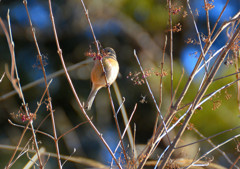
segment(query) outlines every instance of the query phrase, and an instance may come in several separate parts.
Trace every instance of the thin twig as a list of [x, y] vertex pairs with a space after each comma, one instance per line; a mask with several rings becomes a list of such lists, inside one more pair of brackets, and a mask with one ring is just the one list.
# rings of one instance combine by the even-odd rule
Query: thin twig
[[[121, 99], [124, 97], [122, 97], [118, 86], [116, 82], [114, 83], [113, 84], [113, 88], [116, 95], [117, 101], [118, 99], [118, 104], [121, 105], [122, 105], [121, 108], [121, 112], [123, 120], [125, 126], [127, 126], [127, 125], [129, 121], [125, 106], [123, 105], [125, 104], [121, 104], [125, 101]], [[132, 132], [131, 127], [130, 125], [127, 129], [127, 133], [129, 142], [131, 149], [134, 154], [134, 158], [137, 158], [137, 153], [135, 152], [137, 152], [134, 145], [135, 143]]]
[[[240, 20], [240, 10], [230, 21], [224, 22], [215, 34], [213, 38], [212, 37], [212, 41], [208, 44], [211, 45], [209, 44], [213, 44], [213, 42], [217, 39], [221, 32], [225, 29], [232, 23], [238, 20], [239, 22]], [[214, 63], [213, 63], [211, 68], [209, 72], [213, 70], [219, 59], [219, 55], [217, 59], [215, 59]], [[225, 43], [228, 44], [228, 43], [229, 42]], [[230, 40], [230, 37], [229, 38]]]
[[[240, 79], [238, 79], [234, 81], [227, 84], [216, 90], [215, 91], [210, 93], [203, 96], [203, 98], [206, 98], [207, 96], [207, 99], [205, 99], [201, 102], [199, 103], [197, 107], [198, 107], [208, 100], [216, 94], [222, 90], [228, 88], [229, 87], [240, 80]], [[192, 104], [193, 102], [189, 103], [188, 103], [178, 109], [178, 111], [179, 111]]]
[[15, 57], [14, 47], [15, 46], [13, 41], [11, 28], [10, 19], [10, 13], [9, 15], [10, 11], [8, 8], [7, 17], [9, 29], [9, 35], [12, 48], [13, 51], [11, 53], [14, 57], [13, 57], [12, 57], [11, 72], [11, 76], [12, 78], [10, 79], [14, 79], [14, 74], [15, 66], [16, 62]]
[[[172, 126], [168, 128], [168, 133], [174, 129], [181, 121], [182, 119], [183, 121], [183, 119], [187, 114], [189, 110], [190, 110], [192, 105], [190, 105], [187, 111], [175, 122]], [[156, 147], [163, 137], [165, 137], [166, 133], [161, 134], [157, 139], [156, 139], [154, 143], [155, 147]]]
[[236, 135], [229, 139], [225, 141], [220, 144], [219, 144], [215, 147], [204, 154], [196, 160], [195, 161], [191, 163], [192, 164], [185, 168], [187, 169], [192, 166], [203, 158], [206, 157], [206, 156], [220, 147], [233, 140], [234, 139], [238, 138], [239, 136], [240, 138], [240, 134]]
[[5, 76], [5, 71], [2, 75], [2, 77], [0, 79], [0, 84]]
[[212, 97], [219, 92], [224, 89], [227, 88], [240, 80], [240, 79], [238, 79], [225, 85], [211, 93], [207, 95], [205, 99], [200, 102], [196, 107], [196, 108], [200, 106]]
[[[151, 96], [155, 106], [160, 117], [162, 123], [164, 127], [164, 130], [167, 136], [167, 137], [170, 145], [171, 142], [167, 132], [167, 128], [165, 123], [161, 112], [158, 106], [154, 96], [151, 89], [147, 79], [144, 73], [144, 71], [139, 60], [135, 50], [134, 51], [134, 55], [137, 61], [141, 71], [143, 75], [143, 77], [145, 81], [146, 85]], [[140, 168], [142, 168], [144, 164], [148, 158], [150, 154], [151, 153], [147, 153], [146, 157], [144, 159], [139, 167]]]
[[[200, 66], [203, 59], [202, 55], [204, 55], [201, 53], [193, 70], [190, 75], [186, 84], [179, 97], [170, 111], [167, 115], [165, 122], [168, 126], [169, 125], [171, 124], [171, 120], [172, 118], [178, 110], [178, 106], [179, 107], [189, 88], [193, 80], [196, 75], [196, 72], [199, 67]], [[140, 158], [149, 154], [153, 149], [153, 145], [152, 143], [157, 139], [162, 137], [159, 136], [161, 136], [164, 130], [164, 126], [162, 124], [162, 126], [160, 125], [157, 130], [156, 133], [156, 135], [151, 138], [147, 145], [145, 149], [139, 156], [139, 158]], [[237, 19], [240, 14], [240, 12], [238, 12], [233, 18], [231, 21], [227, 22], [224, 23], [219, 29], [218, 33], [227, 27], [232, 21]], [[211, 46], [216, 39], [219, 34], [216, 34], [211, 42], [208, 41], [205, 45], [204, 50], [206, 54], [208, 50], [209, 50]], [[139, 166], [138, 168], [142, 168], [144, 163], [144, 161], [142, 161]], [[226, 46], [225, 49], [227, 48]], [[191, 109], [191, 106], [190, 107]]]
[[188, 8], [192, 17], [192, 19], [196, 33], [198, 38], [199, 44], [201, 50], [201, 54], [203, 54], [199, 56], [203, 58], [202, 60], [204, 61], [205, 73], [208, 74], [208, 69], [205, 62], [206, 62], [205, 55], [206, 57], [206, 54], [203, 48], [202, 43], [201, 37], [199, 32], [198, 29], [197, 24], [194, 17], [192, 10], [190, 5], [189, 0], [187, 0], [187, 2]]
[[[63, 160], [67, 160], [72, 162], [75, 163], [88, 166], [89, 167], [101, 169], [109, 169], [109, 167], [97, 161], [82, 157], [78, 156], [72, 156], [62, 155], [61, 153], [61, 159]], [[7, 150], [15, 150], [17, 146], [5, 145], [0, 144], [0, 149]], [[48, 152], [43, 152], [41, 155], [48, 157], [58, 158], [56, 153]], [[31, 149], [27, 149], [27, 152], [30, 153], [36, 153], [36, 151]], [[18, 147], [18, 151], [21, 151], [26, 149], [23, 147]]]
[[165, 54], [167, 43], [167, 36], [165, 36], [165, 45], [164, 43], [162, 58], [160, 70], [161, 74], [160, 72], [160, 82], [159, 97], [159, 109], [161, 109], [162, 101], [162, 95], [163, 83], [163, 79], [162, 81], [163, 77], [164, 69], [163, 71], [164, 64]]
[[169, 146], [170, 145], [168, 145], [161, 154], [157, 161], [155, 166], [154, 169], [157, 169], [158, 166], [160, 161], [164, 155], [167, 150], [168, 150]]
[[[208, 137], [204, 137], [203, 135], [204, 138], [200, 140], [187, 144], [176, 147], [175, 149], [178, 149], [186, 147], [192, 145], [205, 141], [208, 141], [213, 138], [228, 132], [233, 131], [240, 128], [240, 126], [237, 126], [237, 127], [226, 130], [223, 131], [215, 134]], [[194, 130], [198, 133], [199, 133], [198, 130]], [[215, 145], [214, 146], [215, 148]]]
[[[128, 129], [133, 116], [135, 113], [137, 108], [137, 104], [135, 104], [134, 108], [128, 121], [127, 125], [126, 125], [124, 130], [122, 134], [122, 139], [121, 137], [122, 141], [124, 137], [125, 136], [126, 132]], [[116, 153], [121, 143], [120, 141], [119, 141], [114, 151], [114, 155]], [[113, 163], [113, 159], [111, 165], [111, 167]]]
[[[171, 114], [175, 112], [182, 101], [185, 95], [188, 90], [189, 87], [198, 71], [198, 69], [201, 64], [203, 57], [203, 53], [201, 53], [193, 70], [189, 77], [189, 78], [186, 84], [174, 106], [174, 110], [173, 108]], [[206, 42], [204, 49], [204, 52], [207, 53], [210, 48], [215, 40], [216, 40], [219, 35], [229, 24], [233, 22], [240, 17], [240, 12], [238, 12], [230, 21], [226, 22], [224, 22], [215, 34], [211, 41], [207, 40], [207, 44]], [[222, 11], [220, 15], [223, 13], [229, 0], [228, 0]], [[211, 36], [207, 37], [210, 38], [212, 36], [215, 29], [213, 28], [212, 31]], [[216, 22], [214, 27], [216, 27], [217, 23], [218, 22]], [[218, 21], [220, 18], [220, 16], [219, 16]], [[205, 62], [204, 65], [206, 64]]]
[[217, 26], [217, 23], [218, 25], [220, 18], [221, 20], [222, 15], [226, 8], [229, 2], [229, 0], [227, 0], [218, 18], [214, 25], [212, 30], [211, 33], [208, 38], [212, 37], [213, 34]]
[[[20, 97], [21, 98], [24, 109], [28, 117], [30, 115], [29, 110], [25, 101], [24, 96], [22, 91], [17, 69], [17, 66], [15, 60], [14, 44], [11, 32], [10, 16], [8, 11], [7, 19], [8, 17], [9, 33], [10, 31], [9, 35], [6, 28], [1, 18], [0, 17], [0, 22], [1, 26], [3, 29], [8, 42], [8, 45], [10, 50], [12, 61], [13, 66], [12, 64], [11, 76], [10, 80], [15, 89], [16, 90], [17, 90]], [[36, 138], [36, 136], [34, 130], [32, 118], [27, 125], [27, 126], [30, 125], [32, 130], [31, 129], [33, 136], [34, 144], [37, 152], [40, 165], [40, 168], [42, 168], [42, 166], [39, 152], [38, 151], [38, 144]], [[9, 162], [6, 167], [7, 169], [9, 168], [14, 157], [17, 151], [18, 150], [15, 150]], [[23, 132], [18, 143], [18, 147], [19, 146], [23, 137], [25, 133], [26, 132]], [[15, 79], [14, 77], [14, 73], [16, 77]], [[14, 70], [13, 68], [14, 66]]]
[[[22, 168], [24, 169], [28, 169], [32, 168], [33, 165], [36, 164], [37, 159], [37, 155], [35, 152], [35, 154], [31, 159], [29, 156], [29, 162], [25, 164], [26, 165]], [[43, 147], [41, 147], [39, 151], [40, 153], [41, 154], [47, 150]]]
[[67, 161], [69, 161], [69, 160], [74, 153], [76, 152], [76, 148], [74, 148], [73, 152], [71, 154], [68, 159], [66, 159], [62, 164], [62, 168], [64, 166]]
[[47, 80], [46, 71], [44, 66], [41, 52], [38, 44], [37, 39], [35, 32], [35, 28], [33, 26], [30, 15], [28, 9], [27, 4], [27, 0], [23, 0], [23, 3], [25, 7], [27, 14], [29, 22], [31, 29], [32, 34], [35, 44], [38, 54], [38, 58], [40, 62], [41, 68], [43, 73], [45, 85], [47, 89], [48, 104], [51, 115], [52, 128], [53, 130], [54, 140], [57, 156], [58, 154], [58, 165], [60, 169], [62, 168], [60, 157], [60, 152], [59, 148], [57, 135], [56, 128], [55, 120], [54, 116], [52, 103], [50, 93], [47, 87], [48, 83]]
[[[167, 35], [165, 35], [165, 43], [163, 49], [162, 59], [160, 67], [160, 77], [159, 81], [160, 79], [159, 86], [159, 109], [161, 109], [162, 101], [162, 97], [163, 91], [162, 93], [163, 87], [163, 77], [164, 69], [163, 71], [164, 64], [165, 54], [167, 43]], [[153, 135], [155, 135], [157, 127], [159, 116], [159, 114], [157, 114], [154, 127]]]
[[[240, 154], [234, 162], [229, 169], [231, 169], [236, 166], [237, 163], [240, 159]], [[237, 167], [238, 169], [240, 168], [238, 167]]]
[[[155, 106], [158, 112], [164, 126], [165, 130], [166, 134], [167, 132], [167, 128], [165, 123], [161, 112], [157, 104], [154, 96], [151, 89], [147, 79], [144, 73], [144, 71], [142, 67], [140, 62], [136, 53], [136, 50], [134, 50], [134, 55], [137, 61], [141, 71], [143, 75], [143, 77], [146, 83], [146, 85], [153, 100]], [[170, 139], [168, 135], [167, 135], [169, 143], [170, 143]]]
[[[173, 99], [175, 98], [177, 92], [180, 85], [182, 81], [182, 79], [184, 75], [185, 71], [183, 67], [182, 69], [182, 73], [179, 80], [176, 88], [174, 92]], [[172, 101], [172, 100], [171, 99], [171, 101]]]
[[221, 65], [224, 60], [225, 57], [234, 43], [236, 39], [239, 35], [240, 30], [240, 26], [235, 32], [233, 36], [229, 41], [229, 43], [227, 43], [227, 47], [220, 53], [219, 58], [216, 64], [212, 69], [202, 88], [197, 94], [194, 100], [193, 105], [193, 106], [189, 111], [182, 125], [180, 130], [174, 140], [166, 154], [160, 166], [161, 169], [161, 167], [163, 168], [165, 167], [167, 162], [172, 154], [176, 145], [177, 145], [189, 122], [196, 108], [196, 107], [202, 98], [204, 94], [207, 90], [212, 82], [213, 79]]
[[[87, 59], [89, 60], [85, 60], [75, 64], [68, 67], [67, 68], [68, 71], [70, 72], [74, 70], [78, 69], [89, 64], [90, 63], [94, 62], [93, 61], [92, 59]], [[45, 81], [43, 76], [43, 78], [37, 80], [29, 83], [23, 86], [22, 87], [22, 91], [28, 90], [29, 89], [40, 84]], [[60, 69], [62, 70], [59, 70], [53, 73], [48, 75], [47, 78], [47, 80], [55, 78], [61, 75], [65, 74], [64, 69]], [[12, 91], [1, 96], [0, 97], [0, 102], [9, 98], [15, 95], [16, 93], [17, 95], [17, 91], [15, 90]]]
[[171, 84], [171, 100], [173, 100], [173, 37], [172, 22], [172, 11], [171, 0], [167, 0], [169, 11], [168, 9], [169, 21], [170, 37], [170, 68]]
[[[206, 19], [207, 25], [208, 35], [209, 37], [211, 33], [210, 24], [209, 15], [209, 11], [207, 6], [208, 4], [207, 0], [204, 0], [204, 4], [206, 13]], [[211, 40], [210, 37], [209, 40]]]
[[64, 136], [71, 132], [80, 126], [87, 123], [87, 121], [83, 122], [77, 125], [69, 130], [58, 137], [58, 141], [59, 140]]
[[[171, 101], [168, 112], [171, 110], [171, 106], [173, 101], [175, 97], [181, 82], [184, 75], [184, 71], [185, 73], [184, 69], [182, 69], [182, 73], [177, 85], [177, 86], [174, 92], [173, 99], [172, 101], [171, 99]], [[162, 133], [164, 134], [158, 138], [156, 142], [155, 140], [155, 143], [158, 144], [158, 143], [160, 140], [160, 139], [164, 138], [162, 137], [166, 135], [166, 133]], [[170, 132], [168, 128], [168, 134]], [[174, 116], [170, 117], [171, 118]], [[154, 134], [155, 136], [155, 133]]]
[[206, 66], [206, 64], [210, 63], [211, 60], [214, 59], [215, 55], [216, 57], [218, 53], [219, 54], [226, 46], [225, 44], [224, 46], [220, 48], [212, 55], [205, 61], [206, 62], [202, 64], [204, 65], [202, 65], [197, 69], [196, 74], [199, 72], [200, 72], [201, 69]]
[[62, 51], [60, 47], [60, 46], [56, 29], [54, 18], [52, 10], [52, 7], [51, 0], [49, 0], [49, 6], [50, 16], [52, 24], [54, 35], [57, 47], [57, 52], [61, 61], [65, 74], [72, 91], [77, 102], [83, 114], [93, 129], [97, 135], [101, 140], [104, 144], [110, 153], [112, 157], [113, 157], [116, 164], [119, 168], [122, 168], [118, 161], [111, 150], [109, 146], [105, 140], [102, 135], [98, 130], [89, 117], [83, 107], [77, 94], [73, 84], [66, 67], [65, 62], [63, 58]]
[[[121, 140], [121, 132], [117, 117], [116, 112], [114, 105], [113, 100], [111, 95], [110, 86], [107, 79], [106, 75], [106, 71], [102, 61], [102, 57], [101, 59], [96, 60], [99, 61], [101, 65], [102, 71], [103, 71], [106, 84], [108, 91], [108, 93], [111, 105], [116, 126], [119, 138], [120, 139], [123, 152], [126, 162], [128, 162], [128, 160], [124, 144], [123, 145], [123, 140]], [[88, 11], [86, 8], [83, 0], [81, 0], [82, 5], [84, 9], [86, 17], [88, 21], [88, 23], [90, 27], [94, 40], [95, 45], [97, 49], [97, 54], [100, 55], [100, 51], [99, 44], [97, 40], [91, 23]]]
[[[234, 74], [236, 74], [236, 79], [239, 79], [239, 60], [238, 56], [234, 51], [234, 59], [235, 65], [234, 63], [235, 67], [235, 71], [238, 72]], [[237, 98], [238, 110], [240, 114], [240, 83], [238, 80], [237, 85]]]
[[88, 11], [86, 8], [84, 3], [83, 0], [81, 0], [82, 5], [84, 9], [86, 17], [88, 21], [89, 27], [90, 25], [91, 32], [93, 36], [95, 45], [97, 49], [97, 54], [100, 54], [100, 49], [99, 44], [96, 37], [91, 23]]
[[[6, 27], [4, 23], [0, 17], [0, 24], [2, 28], [8, 43], [8, 45], [11, 56], [11, 74], [9, 74], [10, 76], [8, 76], [8, 77], [12, 84], [14, 89], [18, 94], [21, 99], [22, 97], [21, 92], [19, 90], [17, 85], [16, 84], [16, 78], [15, 80], [14, 75], [11, 75], [13, 73], [14, 73], [15, 58], [14, 47], [14, 43], [12, 43], [8, 32]], [[7, 72], [5, 70], [5, 72], [7, 76]]]
[[[26, 129], [25, 128], [29, 130], [31, 130], [31, 128], [21, 125], [14, 123], [9, 119], [8, 118], [8, 122], [12, 125], [16, 127], [22, 128]], [[35, 132], [38, 133], [42, 134], [54, 140], [54, 137], [51, 135], [47, 133], [36, 129]]]
[[[17, 163], [15, 162], [23, 156], [23, 155], [28, 153], [29, 149], [29, 146], [28, 148], [24, 147], [25, 148], [21, 149], [21, 151], [18, 156], [14, 159], [11, 165], [13, 165], [15, 163]], [[15, 148], [16, 148], [16, 147], [15, 146]], [[19, 149], [18, 148], [18, 150], [19, 150]], [[38, 166], [39, 166], [39, 165], [38, 164]]]
[[[233, 163], [224, 151], [223, 152], [220, 148], [218, 149], [217, 149], [223, 156], [232, 166], [233, 164]], [[193, 126], [193, 131], [198, 134], [198, 135], [204, 139], [206, 138], [208, 137], [206, 137], [202, 134], [194, 127]], [[207, 142], [213, 146], [213, 147], [217, 146], [210, 140], [212, 139], [207, 139]], [[233, 130], [236, 128], [231, 129]]]
[[[39, 109], [42, 104], [42, 102], [45, 96], [47, 89], [47, 87], [48, 89], [52, 81], [51, 79], [50, 81], [41, 98], [39, 102], [38, 103], [37, 107], [34, 113], [34, 117], [35, 116]], [[30, 121], [29, 119], [29, 121], [24, 129], [24, 130], [19, 141], [18, 145], [16, 146], [16, 150], [14, 151], [15, 155], [18, 150], [18, 146], [19, 147], [24, 135], [26, 132], [28, 128]], [[33, 134], [32, 136], [28, 141], [24, 147], [23, 151], [24, 150], [25, 150], [28, 144], [29, 144], [33, 137]], [[40, 124], [38, 128], [34, 131], [36, 134], [36, 130], [38, 131], [39, 128], [43, 122], [48, 116], [46, 116], [46, 117]], [[21, 155], [22, 154], [20, 151], [20, 154], [15, 158], [18, 159]], [[11, 164], [12, 165], [14, 162]]]
[[117, 116], [120, 110], [121, 110], [123, 105], [124, 105], [125, 101], [125, 97], [123, 97], [122, 100], [122, 102], [119, 107], [116, 113]]

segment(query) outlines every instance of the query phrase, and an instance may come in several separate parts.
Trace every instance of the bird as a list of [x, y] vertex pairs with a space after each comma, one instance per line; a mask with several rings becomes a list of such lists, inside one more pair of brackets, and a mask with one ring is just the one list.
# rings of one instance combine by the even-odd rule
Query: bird
[[[91, 74], [91, 78], [92, 86], [91, 91], [86, 102], [85, 107], [84, 105], [85, 110], [91, 110], [92, 105], [94, 101], [95, 97], [97, 93], [100, 89], [109, 85], [113, 84], [117, 77], [119, 72], [119, 64], [117, 60], [116, 53], [113, 48], [109, 47], [103, 48], [102, 61], [106, 75], [106, 80], [105, 77], [104, 72], [103, 72], [101, 63], [99, 59], [95, 59], [94, 67], [92, 69]], [[106, 82], [107, 79], [107, 84]]]

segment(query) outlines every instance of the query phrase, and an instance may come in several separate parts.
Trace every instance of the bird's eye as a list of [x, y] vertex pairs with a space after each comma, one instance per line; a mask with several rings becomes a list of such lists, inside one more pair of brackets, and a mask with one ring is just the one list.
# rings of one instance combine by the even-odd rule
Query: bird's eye
[[110, 53], [110, 51], [111, 50], [107, 49], [106, 48], [105, 53]]

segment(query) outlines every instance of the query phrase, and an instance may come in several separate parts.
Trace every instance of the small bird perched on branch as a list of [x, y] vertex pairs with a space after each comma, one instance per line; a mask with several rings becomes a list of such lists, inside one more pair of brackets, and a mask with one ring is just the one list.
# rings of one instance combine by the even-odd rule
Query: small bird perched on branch
[[[86, 110], [90, 110], [92, 106], [94, 100], [97, 93], [102, 87], [106, 87], [108, 83], [108, 85], [110, 85], [115, 81], [118, 75], [119, 71], [119, 66], [114, 49], [108, 47], [104, 49], [102, 53], [102, 61], [106, 75], [106, 79], [99, 59], [98, 58], [96, 59], [95, 60], [94, 66], [91, 72], [91, 74], [92, 88], [90, 93], [86, 102], [85, 108]], [[106, 84], [106, 80], [107, 78], [107, 82]]]

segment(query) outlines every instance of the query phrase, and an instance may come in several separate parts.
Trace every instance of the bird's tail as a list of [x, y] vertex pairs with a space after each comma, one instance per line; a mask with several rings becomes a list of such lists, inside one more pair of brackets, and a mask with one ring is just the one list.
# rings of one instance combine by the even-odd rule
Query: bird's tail
[[87, 110], [90, 110], [92, 106], [94, 100], [97, 93], [100, 88], [97, 88], [93, 86], [91, 91], [86, 102], [86, 104], [84, 108]]

